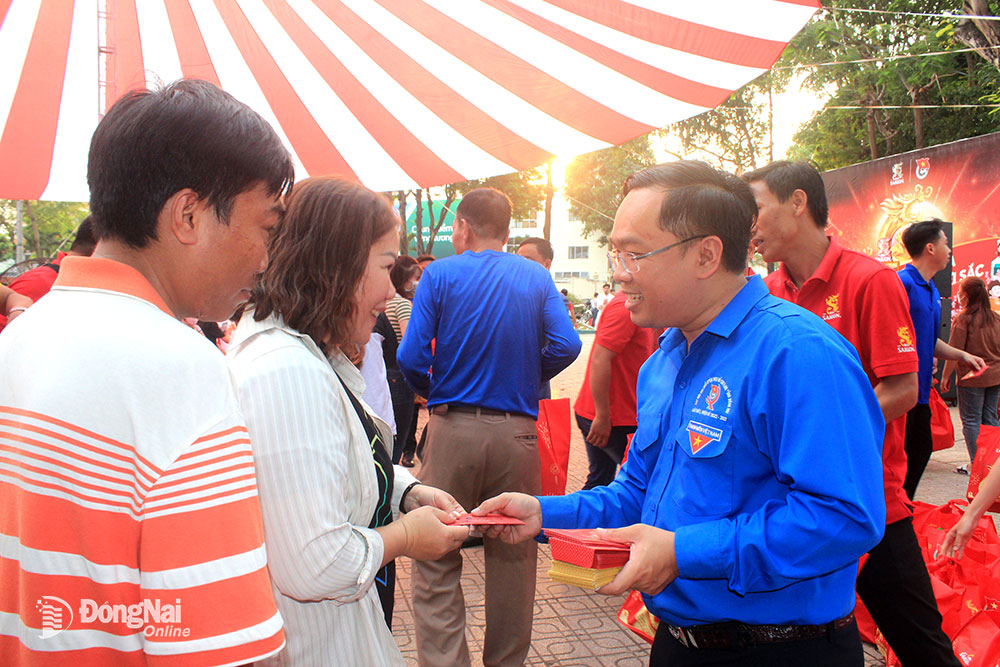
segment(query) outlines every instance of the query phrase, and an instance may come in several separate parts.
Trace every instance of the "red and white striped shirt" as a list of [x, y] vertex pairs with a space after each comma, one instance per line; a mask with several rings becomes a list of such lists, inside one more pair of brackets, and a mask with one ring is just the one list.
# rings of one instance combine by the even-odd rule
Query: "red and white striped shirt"
[[249, 663], [277, 653], [284, 645], [282, 622], [271, 593], [251, 448], [222, 356], [206, 339], [172, 317], [154, 288], [133, 268], [101, 258], [66, 258], [53, 291], [0, 336], [0, 354], [5, 370], [0, 380], [0, 622], [0, 663], [7, 665], [220, 665]]

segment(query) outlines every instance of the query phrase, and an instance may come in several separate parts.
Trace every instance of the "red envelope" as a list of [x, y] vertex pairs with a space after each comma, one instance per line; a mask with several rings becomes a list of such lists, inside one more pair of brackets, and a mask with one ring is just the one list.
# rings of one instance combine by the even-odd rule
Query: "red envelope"
[[599, 547], [629, 551], [630, 547], [629, 544], [607, 540], [600, 537], [595, 529], [545, 529], [544, 532], [547, 537]]
[[986, 366], [978, 371], [974, 370], [970, 371], [961, 378], [963, 380], [977, 377], [981, 375], [986, 372], [989, 368], [989, 366]]
[[477, 516], [467, 513], [461, 515], [449, 524], [458, 526], [473, 525], [523, 525], [524, 521], [498, 513], [491, 513], [481, 516]]
[[595, 530], [587, 529], [564, 530], [560, 529], [548, 529], [544, 531], [549, 540], [553, 560], [564, 562], [584, 568], [603, 569], [624, 566], [630, 556], [630, 545], [598, 538]]

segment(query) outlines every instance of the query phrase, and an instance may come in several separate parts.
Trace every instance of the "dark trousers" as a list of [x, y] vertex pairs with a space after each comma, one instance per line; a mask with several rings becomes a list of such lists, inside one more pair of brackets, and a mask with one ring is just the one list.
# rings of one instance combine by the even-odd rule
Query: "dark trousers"
[[398, 369], [387, 369], [387, 377], [396, 425], [396, 433], [394, 439], [392, 455], [392, 463], [398, 464], [404, 452], [405, 446], [411, 431], [411, 423], [416, 423], [416, 414], [414, 402], [415, 394], [409, 386]]
[[905, 438], [905, 450], [907, 457], [907, 471], [903, 486], [908, 497], [912, 500], [919, 482], [931, 455], [933, 447], [931, 428], [931, 412], [929, 404], [918, 404], [907, 412]]
[[941, 629], [942, 617], [937, 606], [930, 580], [912, 524], [912, 517], [886, 525], [884, 537], [869, 553], [869, 557], [858, 578], [856, 587], [858, 594], [904, 667], [960, 666], [953, 651], [951, 641]]
[[820, 637], [790, 641], [762, 644], [741, 650], [711, 650], [685, 647], [671, 635], [665, 624], [661, 622], [652, 646], [649, 663], [650, 667], [673, 667], [719, 665], [772, 667], [784, 666], [835, 667], [863, 667], [865, 658], [856, 622]]
[[582, 488], [585, 490], [610, 484], [616, 476], [617, 468], [623, 460], [629, 434], [634, 433], [636, 426], [622, 426], [612, 427], [606, 446], [602, 448], [590, 444], [586, 439], [589, 433], [592, 421], [576, 414], [577, 424], [583, 435], [589, 463], [589, 470], [587, 480]]

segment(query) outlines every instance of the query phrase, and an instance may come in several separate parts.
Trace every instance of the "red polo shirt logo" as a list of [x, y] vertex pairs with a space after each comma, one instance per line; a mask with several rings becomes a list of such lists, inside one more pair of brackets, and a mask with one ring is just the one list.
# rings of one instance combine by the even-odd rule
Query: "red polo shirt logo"
[[827, 296], [825, 301], [826, 307], [826, 311], [820, 316], [826, 321], [828, 321], [841, 318], [840, 305], [840, 293]]
[[912, 334], [908, 326], [902, 326], [897, 329], [898, 341], [898, 348], [900, 353], [911, 352], [915, 352]]

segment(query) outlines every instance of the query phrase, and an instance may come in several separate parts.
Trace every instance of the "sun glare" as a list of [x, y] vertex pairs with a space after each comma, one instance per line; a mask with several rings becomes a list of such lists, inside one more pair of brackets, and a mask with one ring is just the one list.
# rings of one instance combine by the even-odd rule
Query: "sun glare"
[[563, 190], [566, 184], [566, 177], [565, 173], [567, 168], [573, 157], [556, 156], [551, 163], [551, 170], [553, 186], [559, 191]]

